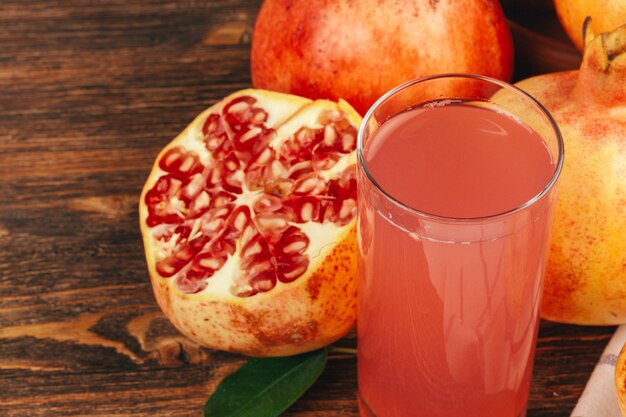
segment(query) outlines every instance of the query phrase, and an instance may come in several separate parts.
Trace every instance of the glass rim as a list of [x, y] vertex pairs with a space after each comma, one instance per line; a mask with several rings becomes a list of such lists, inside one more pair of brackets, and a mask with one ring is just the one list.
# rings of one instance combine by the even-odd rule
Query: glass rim
[[[543, 198], [555, 185], [561, 173], [564, 159], [564, 142], [559, 128], [549, 111], [535, 98], [518, 87], [503, 81], [483, 75], [460, 73], [445, 73], [422, 77], [403, 83], [387, 92], [376, 101], [368, 111], [363, 119], [357, 135], [357, 159], [365, 174], [368, 181], [390, 201], [397, 206], [411, 214], [430, 220], [445, 222], [455, 222], [474, 223], [502, 218], [524, 210]], [[393, 196], [380, 186], [368, 168], [363, 153], [363, 140], [367, 124], [375, 112], [380, 106], [397, 93], [413, 85], [431, 80], [461, 78], [478, 80], [497, 85], [521, 95], [530, 100], [533, 104], [547, 120], [553, 132], [556, 136], [558, 148], [557, 163], [551, 178], [539, 192], [523, 203], [509, 210], [485, 216], [475, 217], [454, 217], [434, 214], [411, 207]]]

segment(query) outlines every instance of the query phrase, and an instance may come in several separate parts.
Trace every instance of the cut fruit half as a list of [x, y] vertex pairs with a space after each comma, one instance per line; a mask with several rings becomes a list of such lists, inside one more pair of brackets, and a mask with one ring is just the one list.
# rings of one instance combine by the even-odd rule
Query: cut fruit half
[[295, 96], [249, 89], [230, 95], [198, 116], [182, 133], [162, 150], [144, 187], [140, 202], [140, 220], [147, 262], [156, 297], [163, 311], [181, 332], [204, 346], [256, 356], [272, 356], [293, 354], [322, 347], [344, 335], [355, 322], [356, 286], [356, 247], [355, 224], [356, 209], [355, 150], [360, 116], [345, 102], [313, 101]]

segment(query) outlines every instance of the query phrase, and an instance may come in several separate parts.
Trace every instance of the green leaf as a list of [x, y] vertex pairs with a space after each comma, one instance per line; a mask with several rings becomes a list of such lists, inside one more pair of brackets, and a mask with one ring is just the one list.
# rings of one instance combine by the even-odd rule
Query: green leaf
[[223, 380], [206, 403], [203, 410], [203, 417], [276, 417], [283, 413], [292, 404], [314, 383], [321, 374], [325, 367], [327, 359], [327, 348], [294, 356], [269, 358], [251, 358], [236, 372], [230, 375]]

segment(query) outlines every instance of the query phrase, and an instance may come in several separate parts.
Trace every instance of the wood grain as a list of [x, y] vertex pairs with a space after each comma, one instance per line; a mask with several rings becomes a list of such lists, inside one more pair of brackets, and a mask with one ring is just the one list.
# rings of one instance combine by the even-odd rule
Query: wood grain
[[[176, 135], [197, 113], [230, 92], [250, 85], [249, 54], [252, 24], [261, 1], [147, 1], [3, 0], [0, 4], [0, 280], [0, 415], [9, 417], [44, 416], [198, 416], [202, 405], [221, 379], [241, 365], [243, 357], [204, 349], [178, 334], [160, 312], [153, 297], [143, 257], [136, 207], [141, 187], [160, 148]], [[529, 412], [530, 417], [568, 416], [613, 329], [542, 324]], [[285, 416], [356, 416], [356, 361], [352, 357], [334, 356], [320, 381]], [[355, 347], [354, 333], [339, 343]]]

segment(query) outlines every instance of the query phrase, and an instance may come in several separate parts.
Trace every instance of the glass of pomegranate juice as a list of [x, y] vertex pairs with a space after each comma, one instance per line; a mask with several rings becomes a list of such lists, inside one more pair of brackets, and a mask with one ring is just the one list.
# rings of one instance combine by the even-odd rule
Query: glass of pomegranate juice
[[563, 161], [563, 143], [557, 126], [545, 109], [529, 95], [503, 82], [480, 76], [453, 74], [428, 77], [403, 84], [382, 97], [368, 112], [359, 131], [357, 148], [359, 208], [358, 233], [359, 251], [358, 352], [359, 405], [362, 417], [525, 417], [539, 320], [539, 310], [558, 180]]

